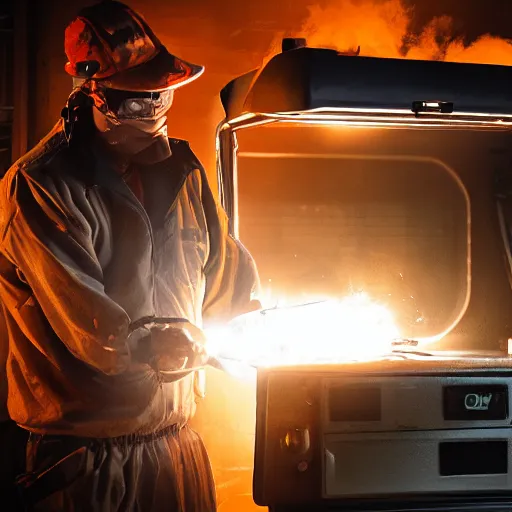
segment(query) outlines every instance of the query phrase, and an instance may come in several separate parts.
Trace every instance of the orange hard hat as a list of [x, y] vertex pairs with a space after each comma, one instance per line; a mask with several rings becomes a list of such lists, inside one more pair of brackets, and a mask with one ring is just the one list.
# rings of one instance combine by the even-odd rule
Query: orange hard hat
[[110, 88], [131, 91], [159, 91], [179, 87], [191, 82], [203, 73], [204, 68], [187, 62], [169, 53], [150, 28], [142, 16], [123, 3], [112, 0], [103, 0], [95, 5], [82, 9], [77, 16], [67, 27], [65, 33], [65, 50], [68, 60], [64, 68], [68, 74], [77, 78], [93, 79]]

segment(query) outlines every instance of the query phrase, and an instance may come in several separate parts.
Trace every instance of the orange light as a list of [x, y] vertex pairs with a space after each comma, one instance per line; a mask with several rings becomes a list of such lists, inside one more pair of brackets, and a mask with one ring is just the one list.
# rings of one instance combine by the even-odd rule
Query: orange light
[[485, 34], [469, 46], [465, 46], [463, 38], [454, 36], [453, 19], [448, 16], [441, 16], [433, 18], [420, 34], [410, 33], [409, 28], [413, 19], [413, 9], [399, 0], [388, 0], [381, 2], [370, 0], [345, 0], [331, 3], [327, 6], [314, 5], [310, 7], [309, 17], [302, 28], [301, 35], [307, 38], [308, 46], [332, 48], [342, 52], [360, 46], [360, 55], [364, 56], [429, 60], [441, 60], [456, 62], [507, 65], [512, 65], [512, 47], [509, 40]]
[[333, 363], [354, 360], [368, 360], [391, 352], [393, 340], [400, 337], [400, 333], [395, 323], [393, 315], [386, 307], [374, 301], [366, 293], [354, 293], [340, 300], [330, 300], [292, 307], [293, 301], [289, 299], [286, 306], [240, 316], [226, 326], [207, 330], [207, 349], [211, 355], [222, 358], [226, 358], [256, 366], [275, 366], [320, 363]]

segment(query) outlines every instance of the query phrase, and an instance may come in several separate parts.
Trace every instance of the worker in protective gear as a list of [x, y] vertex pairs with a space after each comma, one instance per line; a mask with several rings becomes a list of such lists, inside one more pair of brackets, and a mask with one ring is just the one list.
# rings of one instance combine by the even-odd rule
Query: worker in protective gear
[[242, 245], [228, 234], [227, 216], [216, 203], [203, 169], [186, 141], [167, 138], [165, 121], [176, 90], [199, 77], [203, 70], [170, 54], [139, 14], [116, 1], [105, 1], [82, 10], [65, 30], [66, 69], [76, 84], [59, 121], [50, 134], [8, 171], [0, 186], [1, 256], [0, 291], [9, 333], [8, 376], [8, 402], [10, 417], [31, 434], [27, 446], [26, 472], [17, 481], [26, 508], [38, 511], [212, 511], [216, 509], [213, 477], [202, 439], [187, 425], [203, 392], [201, 372], [208, 360], [201, 329], [207, 321], [225, 321], [259, 306], [254, 297], [259, 282], [254, 261]]

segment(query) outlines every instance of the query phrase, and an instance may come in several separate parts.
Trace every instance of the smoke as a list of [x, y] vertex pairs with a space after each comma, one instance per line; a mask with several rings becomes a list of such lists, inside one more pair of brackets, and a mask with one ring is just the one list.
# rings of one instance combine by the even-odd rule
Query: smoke
[[[339, 0], [327, 7], [323, 7], [316, 5], [309, 8], [309, 15], [302, 28], [300, 35], [307, 38], [309, 47], [322, 47], [344, 51], [361, 48], [360, 55], [366, 56], [450, 61], [508, 65], [512, 65], [512, 41], [485, 34], [469, 45], [465, 45], [463, 39], [454, 35], [453, 19], [447, 16], [434, 17], [419, 34], [410, 32], [414, 13], [413, 8], [405, 6], [400, 0]], [[277, 39], [272, 43], [271, 53], [276, 54]]]

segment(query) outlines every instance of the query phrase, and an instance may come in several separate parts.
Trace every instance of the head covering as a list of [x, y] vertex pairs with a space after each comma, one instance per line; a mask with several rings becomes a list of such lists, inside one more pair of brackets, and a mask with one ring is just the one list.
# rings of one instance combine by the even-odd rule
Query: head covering
[[76, 78], [93, 79], [105, 87], [128, 91], [159, 91], [178, 88], [198, 78], [204, 71], [203, 67], [186, 62], [170, 53], [155, 35], [142, 16], [123, 3], [112, 0], [104, 0], [99, 3], [81, 10], [78, 15], [67, 27], [65, 33], [65, 50], [68, 60], [65, 66], [66, 73]]

